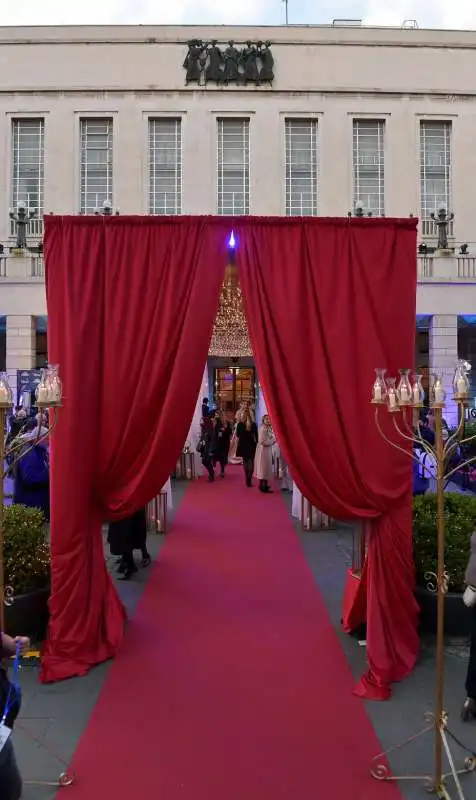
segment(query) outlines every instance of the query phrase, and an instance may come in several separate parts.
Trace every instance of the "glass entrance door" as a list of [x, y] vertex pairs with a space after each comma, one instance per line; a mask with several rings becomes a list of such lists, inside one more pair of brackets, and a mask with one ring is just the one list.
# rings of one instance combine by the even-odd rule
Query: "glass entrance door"
[[253, 406], [255, 399], [255, 370], [251, 367], [228, 367], [226, 368], [216, 368], [214, 377], [215, 395], [215, 402], [217, 407], [221, 408], [228, 419], [232, 421], [242, 402], [247, 400]]

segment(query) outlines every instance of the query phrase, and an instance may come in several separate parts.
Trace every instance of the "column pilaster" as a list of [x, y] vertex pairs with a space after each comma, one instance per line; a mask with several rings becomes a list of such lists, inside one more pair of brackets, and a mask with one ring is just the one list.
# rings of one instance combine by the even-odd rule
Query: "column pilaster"
[[430, 322], [429, 335], [429, 360], [430, 372], [437, 372], [441, 373], [445, 390], [447, 394], [447, 400], [445, 414], [445, 418], [449, 426], [452, 427], [457, 424], [457, 406], [452, 400], [452, 380], [456, 362], [458, 358], [458, 315], [433, 315]]
[[8, 315], [6, 322], [6, 368], [11, 387], [12, 387], [15, 404], [17, 397], [17, 370], [28, 370], [36, 368], [36, 320], [34, 316], [28, 315]]

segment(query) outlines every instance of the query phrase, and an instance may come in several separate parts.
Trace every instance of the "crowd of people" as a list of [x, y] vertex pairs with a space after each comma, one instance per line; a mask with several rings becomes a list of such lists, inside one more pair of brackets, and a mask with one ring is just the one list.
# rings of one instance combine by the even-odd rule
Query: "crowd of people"
[[50, 519], [49, 462], [48, 415], [46, 411], [28, 413], [24, 408], [18, 407], [9, 422], [9, 429], [6, 439], [8, 474], [13, 481], [13, 503], [39, 509], [43, 512], [46, 522]]
[[246, 487], [253, 487], [253, 477], [258, 481], [259, 489], [262, 493], [268, 494], [272, 492], [270, 483], [273, 475], [273, 448], [276, 443], [269, 415], [264, 415], [258, 428], [248, 401], [243, 402], [235, 416], [234, 430], [221, 409], [210, 409], [208, 398], [204, 398], [202, 404], [202, 418], [200, 424], [201, 431], [197, 449], [204, 467], [208, 475], [209, 482], [214, 482], [216, 476], [215, 469], [219, 466], [219, 475], [222, 480], [225, 476], [225, 468], [229, 462], [242, 464]]
[[[235, 417], [233, 428], [220, 409], [211, 409], [207, 397], [202, 401], [202, 414], [197, 450], [209, 481], [214, 482], [217, 476], [223, 480], [229, 462], [242, 464], [246, 487], [253, 487], [253, 476], [258, 482], [259, 490], [266, 494], [272, 493], [271, 484], [273, 473], [273, 448], [276, 442], [269, 416], [264, 415], [259, 428], [255, 423], [252, 410], [248, 402], [243, 402]], [[107, 539], [111, 555], [117, 558], [116, 569], [120, 580], [130, 580], [138, 571], [139, 567], [134, 558], [134, 550], [141, 553], [140, 567], [144, 568], [150, 566], [151, 560], [147, 547], [147, 510], [143, 508], [124, 520], [109, 522]]]

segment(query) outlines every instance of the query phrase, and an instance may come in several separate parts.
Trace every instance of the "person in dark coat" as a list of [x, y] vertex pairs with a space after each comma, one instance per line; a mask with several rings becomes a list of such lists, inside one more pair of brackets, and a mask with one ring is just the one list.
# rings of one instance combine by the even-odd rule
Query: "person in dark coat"
[[150, 566], [151, 559], [147, 549], [147, 527], [146, 508], [142, 508], [129, 517], [121, 520], [109, 522], [108, 539], [111, 555], [119, 557], [118, 571], [121, 576], [121, 580], [129, 580], [138, 570], [133, 554], [135, 550], [142, 550], [142, 567]]
[[246, 485], [252, 487], [252, 479], [254, 467], [254, 461], [258, 439], [258, 430], [248, 407], [243, 413], [242, 419], [237, 426], [236, 435], [238, 440], [237, 453], [237, 457], [242, 458]]
[[215, 464], [220, 464], [220, 477], [224, 479], [225, 473], [225, 468], [228, 462], [228, 457], [232, 433], [232, 429], [230, 423], [226, 421], [222, 412], [216, 414], [213, 420], [214, 427], [212, 437], [212, 453]]
[[[22, 777], [16, 759], [11, 736], [0, 751], [0, 799], [5, 800], [20, 800], [22, 793]], [[21, 654], [26, 654], [31, 647], [30, 640], [26, 637], [18, 637], [13, 638], [0, 631], [0, 695], [3, 706], [8, 698], [8, 682], [6, 672], [3, 666], [3, 660], [15, 656], [18, 647]], [[15, 721], [6, 719], [6, 727], [12, 729]], [[7, 696], [3, 696], [5, 691]]]
[[209, 482], [213, 482], [215, 478], [212, 450], [213, 430], [213, 425], [211, 417], [204, 417], [201, 421], [201, 433], [199, 442], [197, 448], [197, 452], [200, 454], [202, 463], [208, 473], [208, 478]]
[[[26, 426], [28, 421], [26, 412], [20, 405], [16, 410], [15, 416], [13, 416], [10, 422], [10, 428], [5, 443], [7, 449], [10, 448], [17, 437], [26, 430]], [[15, 453], [11, 452], [7, 457], [7, 461], [10, 466], [13, 465], [15, 458]], [[10, 476], [12, 476], [12, 472], [10, 472]]]
[[429, 487], [429, 480], [425, 470], [425, 458], [424, 454], [420, 454], [417, 450], [414, 450], [412, 462], [413, 470], [412, 480], [413, 484], [413, 495], [415, 496], [424, 495], [427, 491]]
[[420, 429], [420, 433], [423, 440], [432, 446], [436, 445], [435, 444], [435, 434], [432, 426], [433, 418], [428, 414], [424, 412], [421, 416], [419, 423]]
[[24, 436], [24, 454], [19, 457], [14, 469], [14, 491], [13, 500], [14, 504], [20, 504], [28, 507], [41, 509], [47, 522], [50, 518], [49, 471], [48, 442], [42, 441], [36, 444], [35, 440], [38, 430], [36, 421], [32, 421], [33, 428]]
[[16, 438], [22, 431], [25, 427], [27, 422], [27, 415], [25, 410], [20, 406], [16, 408], [15, 416], [11, 420], [10, 425], [10, 429], [9, 436], [7, 439], [7, 443], [12, 440]]

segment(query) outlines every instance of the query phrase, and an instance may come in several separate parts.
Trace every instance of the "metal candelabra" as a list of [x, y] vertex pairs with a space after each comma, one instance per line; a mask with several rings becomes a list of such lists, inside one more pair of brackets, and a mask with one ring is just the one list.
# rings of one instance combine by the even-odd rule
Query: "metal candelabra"
[[[429, 396], [429, 406], [434, 418], [434, 444], [430, 444], [422, 434], [419, 418], [420, 409], [424, 407], [425, 393], [422, 386], [422, 374], [411, 375], [408, 369], [401, 369], [398, 385], [395, 378], [385, 378], [386, 369], [376, 369], [376, 378], [373, 386], [371, 403], [375, 406], [375, 422], [380, 435], [392, 447], [419, 461], [415, 447], [427, 454], [432, 462], [436, 487], [437, 515], [437, 571], [426, 573], [427, 588], [437, 595], [436, 675], [434, 709], [425, 715], [426, 727], [404, 742], [374, 757], [371, 773], [376, 780], [397, 781], [401, 780], [422, 782], [426, 790], [440, 798], [450, 800], [447, 783], [452, 777], [457, 793], [458, 800], [465, 800], [460, 776], [476, 770], [476, 758], [471, 750], [464, 747], [454, 736], [448, 726], [448, 716], [443, 707], [444, 679], [444, 623], [445, 597], [448, 591], [449, 577], [445, 564], [445, 541], [444, 490], [446, 483], [457, 470], [475, 462], [476, 457], [472, 457], [454, 467], [450, 464], [459, 446], [476, 440], [476, 436], [464, 437], [465, 409], [468, 405], [469, 385], [468, 373], [471, 366], [466, 362], [458, 360], [453, 379], [453, 398], [458, 408], [458, 426], [451, 436], [445, 439], [443, 427], [443, 412], [446, 402], [446, 394], [443, 387], [441, 374], [432, 374]], [[428, 733], [432, 733], [434, 737], [433, 775], [393, 775], [387, 765], [387, 756], [411, 743]], [[397, 436], [397, 441], [392, 440], [383, 430], [379, 413], [385, 409], [390, 416]], [[455, 742], [470, 754], [458, 769], [450, 747], [450, 741]], [[447, 773], [443, 772], [443, 752], [446, 756], [451, 770]]]

